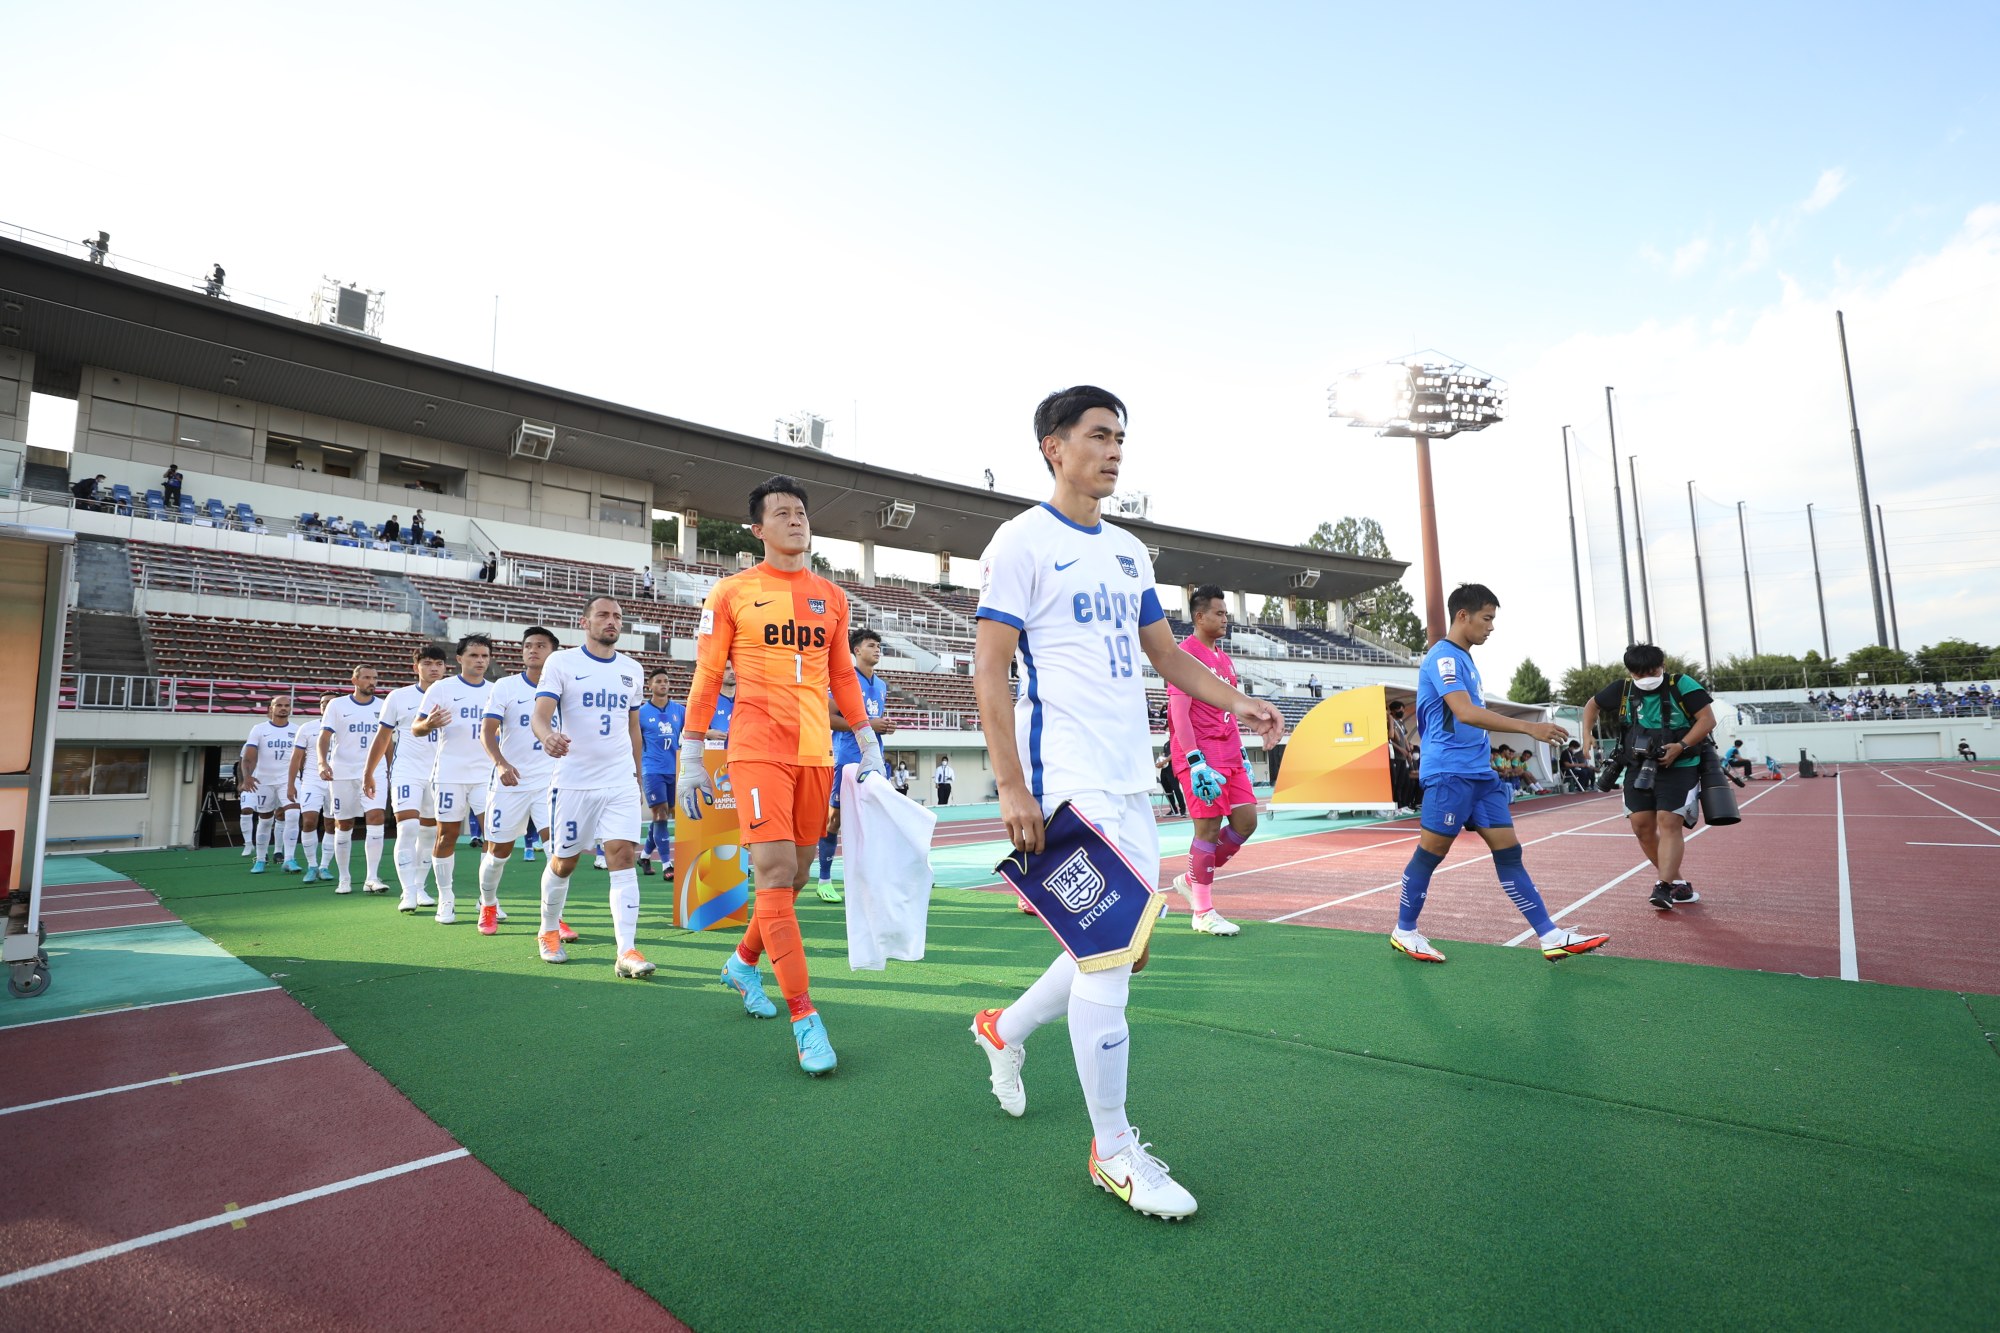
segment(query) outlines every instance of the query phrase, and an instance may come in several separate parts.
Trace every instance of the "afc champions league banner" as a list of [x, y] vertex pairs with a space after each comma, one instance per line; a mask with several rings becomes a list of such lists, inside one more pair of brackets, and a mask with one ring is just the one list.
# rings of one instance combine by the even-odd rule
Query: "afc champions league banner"
[[1355, 688], [1331, 696], [1315, 706], [1297, 726], [1288, 741], [1271, 803], [1274, 808], [1299, 807], [1394, 810], [1386, 690], [1382, 685]]
[[703, 757], [716, 786], [716, 801], [697, 822], [680, 813], [675, 820], [674, 862], [676, 873], [673, 913], [674, 925], [696, 931], [732, 926], [739, 929], [748, 926], [751, 889], [747, 847], [740, 843], [737, 810], [728, 776], [726, 747], [711, 740]]

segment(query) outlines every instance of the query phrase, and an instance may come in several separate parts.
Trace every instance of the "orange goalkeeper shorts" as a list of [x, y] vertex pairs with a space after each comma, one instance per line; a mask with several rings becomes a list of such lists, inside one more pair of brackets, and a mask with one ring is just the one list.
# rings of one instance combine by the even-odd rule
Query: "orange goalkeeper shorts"
[[831, 767], [806, 767], [768, 762], [732, 761], [727, 767], [743, 843], [749, 844], [781, 842], [804, 846], [815, 844], [825, 835], [833, 771]]

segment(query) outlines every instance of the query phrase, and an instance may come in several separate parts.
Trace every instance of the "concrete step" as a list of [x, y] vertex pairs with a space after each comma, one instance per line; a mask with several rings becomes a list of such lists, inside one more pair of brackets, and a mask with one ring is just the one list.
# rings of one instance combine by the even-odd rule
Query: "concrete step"
[[103, 611], [129, 616], [134, 607], [129, 551], [125, 543], [114, 539], [80, 537], [76, 544], [76, 572], [79, 610]]

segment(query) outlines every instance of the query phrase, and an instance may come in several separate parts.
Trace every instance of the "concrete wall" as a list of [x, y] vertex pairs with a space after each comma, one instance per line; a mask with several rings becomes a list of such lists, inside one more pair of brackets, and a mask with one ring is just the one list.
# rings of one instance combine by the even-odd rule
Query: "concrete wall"
[[[63, 839], [62, 851], [112, 850], [187, 845], [193, 836], [198, 812], [198, 767], [190, 750], [184, 767], [182, 756], [187, 747], [172, 745], [151, 748], [148, 767], [148, 794], [139, 796], [50, 797], [48, 835], [52, 844]], [[106, 737], [100, 743], [130, 745], [138, 743], [127, 737]], [[66, 739], [59, 728], [58, 745], [77, 743]]]
[[1738, 722], [1734, 708], [1718, 708], [1717, 742], [1725, 751], [1734, 740], [1742, 740], [1744, 754], [1760, 767], [1763, 756], [1770, 755], [1788, 768], [1797, 762], [1802, 748], [1820, 762], [1939, 758], [1957, 762], [1957, 742], [1963, 737], [1984, 760], [2000, 757], [2000, 724], [1991, 718], [1758, 725]]

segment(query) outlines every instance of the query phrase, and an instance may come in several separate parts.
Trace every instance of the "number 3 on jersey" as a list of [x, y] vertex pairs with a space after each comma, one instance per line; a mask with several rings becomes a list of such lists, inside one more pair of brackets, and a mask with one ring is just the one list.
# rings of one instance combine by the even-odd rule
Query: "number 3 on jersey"
[[1134, 664], [1131, 640], [1128, 635], [1119, 634], [1104, 636], [1111, 678], [1130, 678], [1134, 673]]

